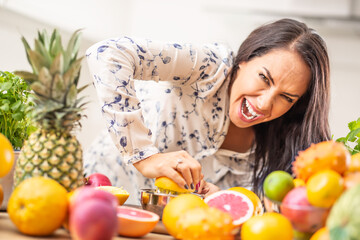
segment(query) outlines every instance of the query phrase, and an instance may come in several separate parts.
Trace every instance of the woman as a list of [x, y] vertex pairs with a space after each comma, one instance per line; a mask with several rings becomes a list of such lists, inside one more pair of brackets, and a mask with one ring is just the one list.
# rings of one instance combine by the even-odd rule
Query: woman
[[[328, 122], [329, 102], [329, 62], [325, 43], [317, 33], [302, 23], [292, 19], [282, 19], [275, 22], [261, 26], [252, 32], [239, 48], [237, 56], [233, 59], [231, 50], [220, 44], [212, 44], [197, 46], [191, 44], [163, 43], [126, 38], [110, 39], [94, 45], [87, 51], [87, 59], [102, 106], [102, 111], [107, 123], [108, 131], [118, 150], [114, 150], [106, 135], [102, 135], [85, 156], [85, 168], [87, 172], [102, 172], [111, 177], [113, 184], [123, 186], [131, 192], [133, 202], [137, 201], [139, 188], [152, 187], [152, 179], [161, 176], [167, 176], [185, 188], [195, 188], [203, 194], [234, 186], [244, 186], [260, 193], [263, 180], [271, 171], [280, 169], [291, 172], [291, 163], [299, 151], [309, 147], [311, 143], [319, 142], [330, 138]], [[136, 80], [155, 80], [153, 81], [133, 81]], [[117, 156], [111, 156], [115, 151]]]

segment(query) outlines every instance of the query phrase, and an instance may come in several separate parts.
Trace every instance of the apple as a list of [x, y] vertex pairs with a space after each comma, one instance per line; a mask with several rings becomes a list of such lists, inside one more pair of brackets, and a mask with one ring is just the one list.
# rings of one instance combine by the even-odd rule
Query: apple
[[100, 186], [112, 186], [112, 184], [110, 180], [106, 175], [99, 173], [94, 173], [90, 175], [89, 176], [84, 178], [84, 185], [87, 186], [97, 187]]

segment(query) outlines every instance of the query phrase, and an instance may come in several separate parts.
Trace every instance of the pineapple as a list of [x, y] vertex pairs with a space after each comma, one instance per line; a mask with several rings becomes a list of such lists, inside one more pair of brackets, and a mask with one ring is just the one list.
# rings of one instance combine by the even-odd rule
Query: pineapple
[[69, 191], [70, 191], [82, 185], [83, 169], [82, 158], [82, 149], [80, 144], [72, 132], [74, 128], [80, 126], [81, 112], [85, 104], [82, 98], [78, 99], [77, 95], [88, 86], [77, 89], [81, 65], [83, 57], [77, 58], [79, 47], [80, 30], [74, 32], [68, 43], [66, 50], [63, 48], [59, 32], [55, 29], [50, 37], [46, 31], [38, 32], [38, 37], [35, 41], [35, 48], [31, 49], [26, 39], [22, 36], [22, 41], [25, 47], [27, 58], [32, 68], [32, 72], [19, 71], [14, 73], [25, 79], [29, 84], [31, 89], [34, 93], [34, 102], [35, 104], [31, 110], [31, 116], [37, 128], [24, 143], [16, 165], [14, 177], [14, 185], [16, 186], [25, 179], [36, 176], [44, 176], [54, 179], [64, 186]]

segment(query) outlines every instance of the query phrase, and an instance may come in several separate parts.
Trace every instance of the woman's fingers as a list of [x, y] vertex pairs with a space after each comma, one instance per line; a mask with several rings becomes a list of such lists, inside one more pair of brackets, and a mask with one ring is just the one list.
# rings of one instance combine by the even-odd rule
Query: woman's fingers
[[195, 190], [195, 186], [199, 183], [203, 176], [201, 172], [201, 166], [199, 162], [195, 159], [190, 156], [186, 151], [176, 151], [178, 152], [161, 153], [155, 154], [149, 157], [134, 164], [134, 165], [145, 177], [152, 178], [163, 176], [169, 177], [181, 187]]

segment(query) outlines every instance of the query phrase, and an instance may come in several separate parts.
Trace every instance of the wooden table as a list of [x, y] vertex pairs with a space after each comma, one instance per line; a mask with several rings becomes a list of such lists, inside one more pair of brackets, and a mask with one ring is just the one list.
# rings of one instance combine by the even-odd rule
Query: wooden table
[[[8, 214], [5, 212], [0, 212], [0, 240], [24, 240], [39, 239], [43, 240], [62, 239], [66, 240], [71, 238], [69, 234], [66, 230], [62, 228], [57, 230], [54, 234], [48, 237], [44, 237], [38, 238], [21, 234], [14, 225], [9, 218]], [[162, 223], [163, 222], [159, 222], [152, 232], [140, 238], [132, 238], [122, 237], [118, 236], [113, 238], [113, 240], [132, 240], [136, 239], [153, 240], [171, 239], [174, 240], [174, 238], [166, 234], [166, 231]]]

